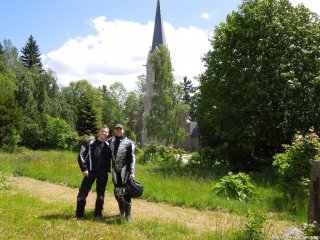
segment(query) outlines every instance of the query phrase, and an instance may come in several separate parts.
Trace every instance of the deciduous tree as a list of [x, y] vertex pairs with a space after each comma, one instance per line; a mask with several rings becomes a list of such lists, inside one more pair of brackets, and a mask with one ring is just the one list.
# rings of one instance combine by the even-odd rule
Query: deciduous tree
[[172, 72], [173, 70], [169, 51], [165, 46], [161, 45], [152, 54], [149, 59], [150, 60], [155, 72], [154, 95], [151, 100], [151, 109], [149, 114], [146, 118], [146, 126], [148, 138], [155, 139], [161, 143], [164, 143], [166, 146], [177, 143], [182, 141], [184, 136], [184, 131], [180, 126], [181, 118], [181, 113], [188, 111], [188, 106], [182, 104], [179, 100], [182, 94], [178, 87], [174, 82], [174, 78]]
[[302, 5], [294, 8], [288, 0], [247, 0], [235, 11], [228, 15], [225, 23], [221, 23], [215, 30], [214, 36], [211, 42], [213, 48], [206, 54], [204, 61], [207, 69], [201, 77], [201, 89], [200, 102], [197, 115], [199, 123], [207, 140], [207, 144], [212, 147], [222, 144], [228, 148], [236, 149], [233, 155], [230, 151], [225, 155], [237, 165], [245, 164], [250, 165], [258, 158], [270, 157], [276, 152], [282, 150], [281, 144], [289, 142], [297, 131], [305, 131], [311, 126], [320, 127], [320, 100], [319, 96], [320, 84], [320, 25], [319, 16], [311, 12]]

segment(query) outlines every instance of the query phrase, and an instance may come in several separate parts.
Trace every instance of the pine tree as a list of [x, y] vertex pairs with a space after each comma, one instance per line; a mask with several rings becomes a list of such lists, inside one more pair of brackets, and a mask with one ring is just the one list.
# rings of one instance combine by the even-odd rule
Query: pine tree
[[78, 119], [77, 121], [76, 128], [77, 131], [80, 136], [87, 135], [94, 135], [96, 134], [100, 124], [100, 117], [98, 112], [93, 105], [92, 102], [89, 97], [88, 97], [84, 95], [80, 98], [80, 102], [77, 115]]
[[29, 69], [34, 65], [36, 64], [38, 67], [40, 73], [44, 72], [43, 71], [41, 59], [41, 54], [38, 46], [32, 35], [31, 34], [26, 44], [22, 49], [21, 51], [22, 55], [20, 58], [20, 59], [25, 67]]
[[186, 76], [185, 78], [184, 76], [182, 86], [184, 95], [183, 96], [183, 101], [187, 104], [191, 106], [192, 104], [192, 94], [194, 94], [196, 89], [197, 88], [193, 87], [191, 80], [188, 80]]

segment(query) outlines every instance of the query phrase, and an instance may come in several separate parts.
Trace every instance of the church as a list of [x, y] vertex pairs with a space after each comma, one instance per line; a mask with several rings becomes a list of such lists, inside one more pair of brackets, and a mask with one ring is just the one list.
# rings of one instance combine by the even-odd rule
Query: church
[[[149, 144], [152, 140], [147, 137], [147, 130], [142, 121], [145, 117], [149, 115], [152, 106], [151, 101], [154, 94], [154, 90], [153, 85], [157, 80], [155, 75], [155, 71], [151, 63], [147, 60], [146, 69], [146, 93], [144, 99], [144, 104], [143, 108], [140, 112], [138, 117], [139, 121], [136, 122], [135, 131], [137, 136], [137, 140], [143, 148], [147, 144]], [[200, 140], [200, 130], [196, 122], [191, 120], [189, 114], [185, 114], [187, 115], [181, 120], [180, 125], [185, 131], [185, 138], [183, 142], [175, 146], [187, 150], [194, 150], [199, 148]], [[164, 30], [163, 24], [160, 4], [160, 0], [158, 0], [157, 3], [156, 13], [154, 25], [154, 30], [153, 35], [152, 46], [148, 54], [148, 60], [151, 54], [161, 45], [167, 47]]]

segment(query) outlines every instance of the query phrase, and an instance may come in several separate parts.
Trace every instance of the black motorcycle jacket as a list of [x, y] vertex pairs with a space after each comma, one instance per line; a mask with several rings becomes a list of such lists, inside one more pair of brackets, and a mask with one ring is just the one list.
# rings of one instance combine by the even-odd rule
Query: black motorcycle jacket
[[101, 142], [97, 139], [93, 139], [89, 140], [86, 140], [81, 147], [80, 152], [78, 156], [78, 163], [80, 168], [82, 172], [87, 170], [90, 171], [102, 170], [104, 169], [110, 172], [111, 160], [111, 151], [109, 145], [110, 144], [106, 141]]

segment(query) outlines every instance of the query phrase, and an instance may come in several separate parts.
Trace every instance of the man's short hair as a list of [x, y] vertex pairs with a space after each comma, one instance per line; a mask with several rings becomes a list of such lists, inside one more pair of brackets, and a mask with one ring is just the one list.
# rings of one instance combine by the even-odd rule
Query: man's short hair
[[100, 129], [105, 128], [109, 129], [109, 128], [106, 124], [102, 124], [100, 128]]

